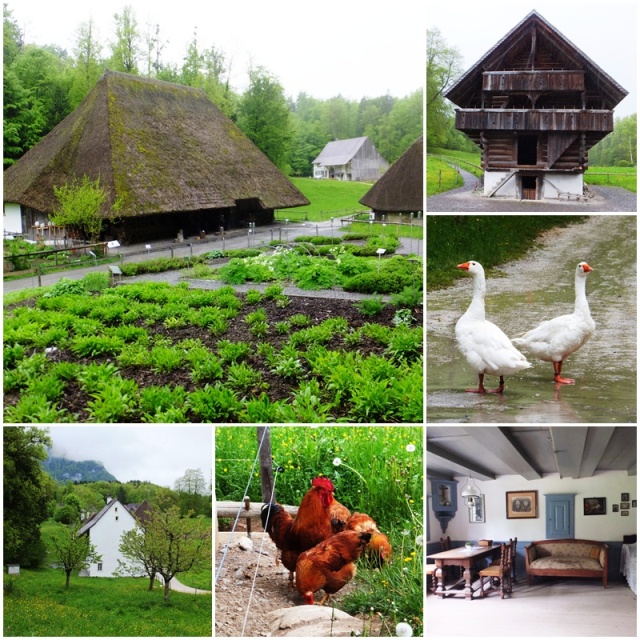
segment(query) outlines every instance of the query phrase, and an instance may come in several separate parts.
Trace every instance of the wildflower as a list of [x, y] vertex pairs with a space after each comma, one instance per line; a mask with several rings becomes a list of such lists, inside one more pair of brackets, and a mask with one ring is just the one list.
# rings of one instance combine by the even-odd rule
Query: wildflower
[[401, 622], [396, 625], [396, 637], [412, 637], [413, 633], [412, 627], [407, 623]]
[[337, 458], [334, 458], [333, 463], [334, 466], [340, 466], [342, 462], [340, 458], [339, 457], [335, 457]]
[[406, 451], [410, 453], [414, 452], [416, 449], [415, 445], [413, 444], [410, 444], [406, 445]]
[[405, 528], [402, 532], [402, 535], [405, 536], [409, 535], [410, 533], [410, 531], [406, 529]]
[[423, 535], [418, 535], [415, 541], [415, 544], [418, 546], [423, 546], [424, 539]]

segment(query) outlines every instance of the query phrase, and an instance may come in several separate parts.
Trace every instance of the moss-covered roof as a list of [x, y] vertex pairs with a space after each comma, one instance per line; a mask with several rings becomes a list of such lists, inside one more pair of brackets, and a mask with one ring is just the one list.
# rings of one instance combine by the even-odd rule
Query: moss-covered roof
[[120, 216], [136, 216], [157, 213], [204, 210], [234, 207], [237, 200], [259, 199], [264, 208], [271, 209], [307, 205], [308, 201], [266, 156], [214, 105], [202, 90], [122, 73], [107, 71], [77, 109], [64, 120], [4, 173], [4, 201], [18, 203], [50, 214], [58, 205], [52, 186], [60, 186], [75, 176], [87, 175], [92, 179], [99, 178], [109, 197], [105, 210], [118, 198], [123, 202]]
[[360, 200], [361, 203], [375, 211], [395, 213], [423, 211], [423, 192], [424, 174], [423, 139], [421, 135], [372, 187]]

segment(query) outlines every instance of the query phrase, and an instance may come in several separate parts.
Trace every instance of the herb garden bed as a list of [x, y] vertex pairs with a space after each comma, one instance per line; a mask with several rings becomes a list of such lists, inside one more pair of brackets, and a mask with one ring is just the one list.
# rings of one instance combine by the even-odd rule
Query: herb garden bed
[[80, 283], [67, 282], [35, 300], [6, 307], [4, 325], [4, 359], [5, 423], [90, 422], [118, 423], [127, 422], [308, 423], [335, 421], [366, 422], [422, 422], [422, 306], [407, 310], [388, 304], [375, 315], [367, 315], [354, 302], [340, 299], [285, 297], [279, 285], [239, 295], [231, 286], [212, 291], [158, 283], [126, 284], [89, 294]]

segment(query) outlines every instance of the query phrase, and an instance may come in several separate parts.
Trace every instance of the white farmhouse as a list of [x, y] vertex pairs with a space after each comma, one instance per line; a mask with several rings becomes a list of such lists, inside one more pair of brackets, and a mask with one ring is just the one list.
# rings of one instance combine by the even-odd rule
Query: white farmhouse
[[329, 142], [313, 162], [313, 177], [317, 179], [337, 179], [347, 181], [365, 181], [378, 180], [390, 165], [385, 161], [367, 136], [349, 139]]
[[[87, 534], [98, 554], [102, 556], [100, 562], [93, 563], [79, 574], [82, 576], [99, 577], [114, 577], [114, 573], [118, 567], [118, 560], [125, 560], [119, 550], [122, 535], [138, 526], [136, 519], [132, 513], [116, 499], [107, 498], [107, 503], [103, 509], [90, 518], [79, 530], [79, 535]], [[145, 573], [141, 569], [141, 575]]]

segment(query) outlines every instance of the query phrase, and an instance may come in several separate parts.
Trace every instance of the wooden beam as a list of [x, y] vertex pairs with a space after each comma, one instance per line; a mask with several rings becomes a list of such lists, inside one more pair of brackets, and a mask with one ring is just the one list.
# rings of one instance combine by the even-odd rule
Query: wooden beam
[[592, 427], [588, 429], [588, 436], [586, 441], [584, 453], [580, 469], [579, 477], [592, 477], [604, 453], [615, 430], [615, 427]]
[[[260, 502], [251, 503], [246, 510], [244, 502], [222, 501], [217, 501], [215, 504], [217, 518], [225, 517], [230, 518], [235, 518], [240, 510], [240, 518], [250, 518], [248, 519], [260, 518], [261, 510], [264, 503]], [[298, 506], [281, 505], [289, 513], [293, 516], [297, 515], [298, 510]]]
[[460, 457], [428, 441], [427, 444], [427, 475], [429, 475], [430, 460], [433, 466], [449, 468], [452, 473], [457, 473], [461, 475], [471, 475], [475, 478], [481, 480], [492, 480], [496, 478], [495, 474], [485, 469], [476, 463]]
[[589, 427], [550, 427], [550, 431], [552, 439], [553, 449], [559, 473], [561, 478], [569, 477], [574, 478], [580, 477], [580, 469], [585, 447]]
[[515, 472], [528, 480], [540, 479], [542, 476], [533, 465], [531, 461], [518, 448], [506, 429], [493, 427], [471, 427], [466, 429], [467, 434], [471, 436], [500, 459]]

